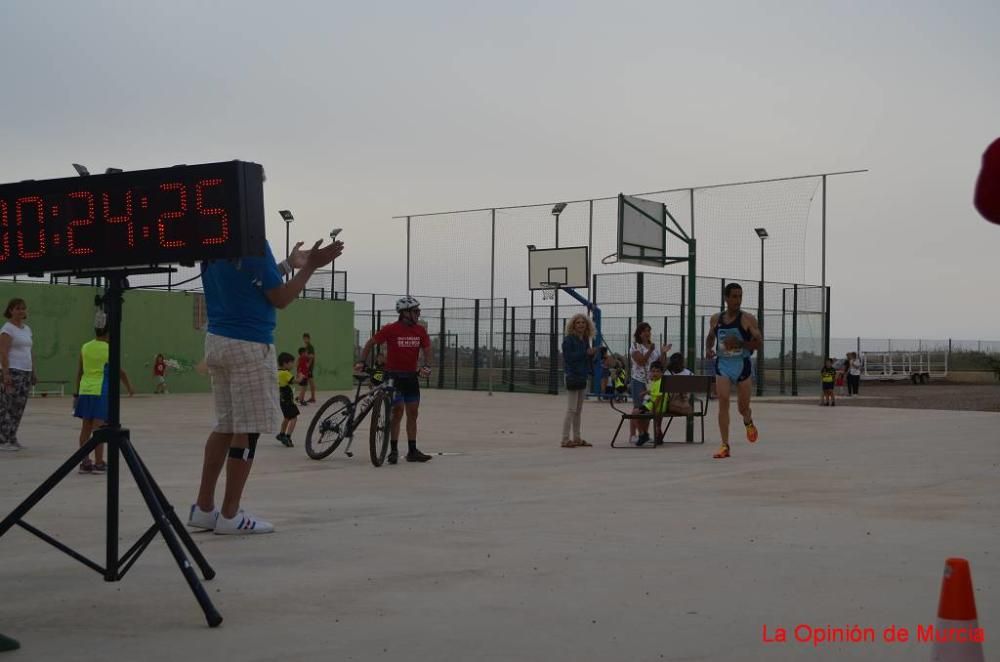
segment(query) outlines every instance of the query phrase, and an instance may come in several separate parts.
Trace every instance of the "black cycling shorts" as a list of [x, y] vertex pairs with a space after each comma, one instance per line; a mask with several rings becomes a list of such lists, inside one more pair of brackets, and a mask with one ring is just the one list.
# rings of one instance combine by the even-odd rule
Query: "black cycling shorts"
[[420, 399], [420, 388], [419, 384], [418, 373], [414, 372], [392, 372], [387, 374], [392, 377], [394, 386], [396, 391], [394, 399], [394, 404], [404, 403], [408, 404], [419, 403]]

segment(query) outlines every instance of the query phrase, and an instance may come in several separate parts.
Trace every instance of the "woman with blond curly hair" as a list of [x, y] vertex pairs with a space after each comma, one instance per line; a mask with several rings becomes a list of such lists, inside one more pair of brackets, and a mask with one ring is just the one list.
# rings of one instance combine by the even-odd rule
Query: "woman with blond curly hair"
[[568, 448], [593, 445], [581, 438], [581, 413], [595, 348], [590, 343], [596, 332], [594, 325], [585, 314], [576, 314], [567, 323], [565, 334], [562, 344], [562, 348], [568, 405], [563, 424], [561, 447]]

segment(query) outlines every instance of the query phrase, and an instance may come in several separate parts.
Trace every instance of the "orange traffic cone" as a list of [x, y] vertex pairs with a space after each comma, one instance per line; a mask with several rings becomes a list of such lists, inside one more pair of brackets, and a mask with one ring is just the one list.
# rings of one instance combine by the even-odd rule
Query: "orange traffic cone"
[[984, 656], [982, 645], [983, 632], [979, 629], [969, 562], [960, 558], [950, 558], [946, 560], [938, 610], [938, 617], [933, 636], [932, 662], [983, 662]]

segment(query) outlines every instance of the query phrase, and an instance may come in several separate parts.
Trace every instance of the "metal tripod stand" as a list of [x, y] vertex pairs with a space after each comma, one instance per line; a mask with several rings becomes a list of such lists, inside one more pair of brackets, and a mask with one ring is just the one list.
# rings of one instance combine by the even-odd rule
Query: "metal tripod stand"
[[[203, 556], [131, 443], [129, 430], [120, 426], [120, 401], [121, 331], [123, 292], [128, 287], [126, 278], [131, 273], [162, 273], [169, 270], [160, 268], [102, 271], [106, 281], [104, 301], [110, 338], [108, 373], [109, 408], [107, 421], [88, 441], [37, 488], [0, 523], [0, 538], [16, 524], [102, 575], [107, 583], [121, 580], [157, 534], [161, 534], [200, 606], [210, 627], [217, 627], [224, 620], [213, 605], [185, 553], [186, 549], [206, 580], [211, 580], [216, 574]], [[86, 458], [101, 443], [107, 444], [107, 465], [106, 561], [103, 567], [51, 536], [24, 521], [23, 517]], [[119, 480], [120, 458], [124, 461], [135, 480], [153, 519], [153, 525], [123, 554], [119, 555]]]

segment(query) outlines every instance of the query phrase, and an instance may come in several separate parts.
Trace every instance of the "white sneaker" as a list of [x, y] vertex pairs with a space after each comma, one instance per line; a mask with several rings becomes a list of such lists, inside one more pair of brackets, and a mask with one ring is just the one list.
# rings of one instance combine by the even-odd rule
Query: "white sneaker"
[[0, 443], [0, 451], [17, 451], [21, 449], [13, 444], [4, 443]]
[[220, 514], [216, 523], [215, 530], [215, 534], [226, 535], [243, 535], [272, 533], [274, 529], [273, 525], [266, 521], [259, 519], [241, 509], [234, 518], [226, 518]]
[[629, 438], [629, 444], [634, 445], [636, 445], [639, 437], [634, 435]]
[[196, 504], [192, 504], [189, 517], [187, 524], [190, 527], [206, 530], [214, 530], [220, 515], [218, 508], [214, 508], [211, 512], [206, 512], [200, 509]]

